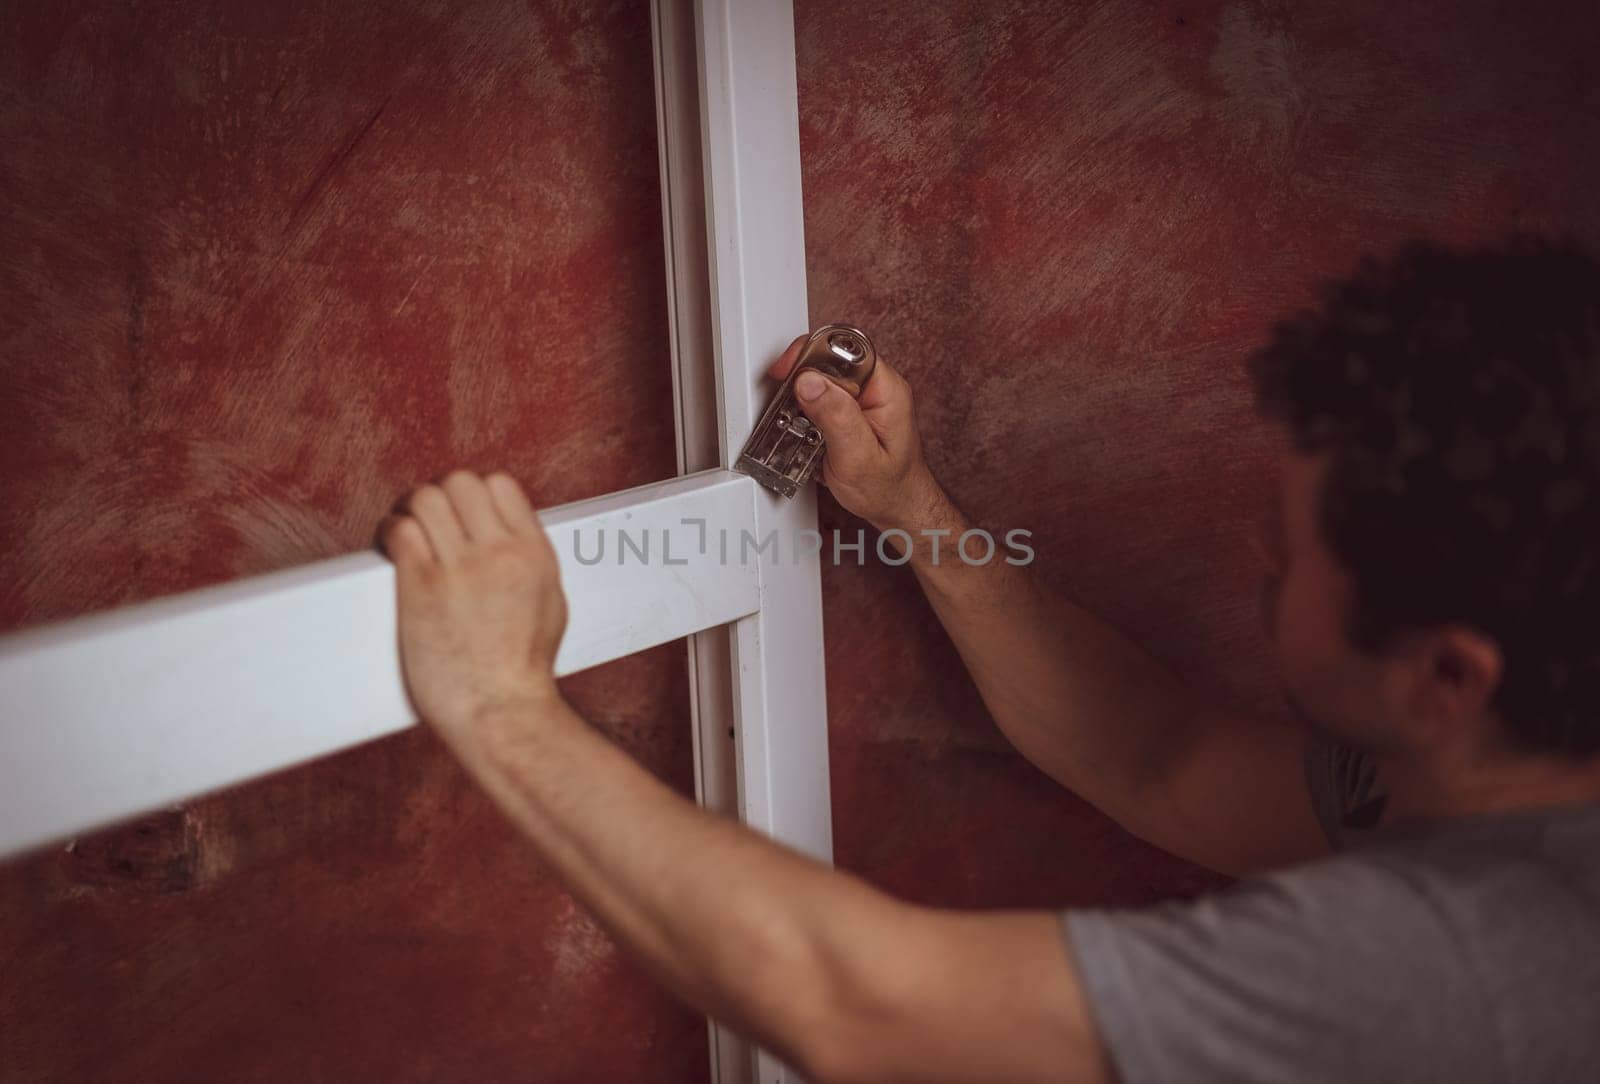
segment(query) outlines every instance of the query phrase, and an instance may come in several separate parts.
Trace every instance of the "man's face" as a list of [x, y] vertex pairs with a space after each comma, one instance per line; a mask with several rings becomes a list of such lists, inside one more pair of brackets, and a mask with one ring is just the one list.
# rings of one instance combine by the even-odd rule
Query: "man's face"
[[1318, 525], [1318, 503], [1327, 457], [1304, 455], [1290, 448], [1283, 454], [1272, 513], [1263, 527], [1263, 545], [1270, 566], [1263, 588], [1263, 618], [1285, 683], [1287, 699], [1308, 725], [1354, 747], [1381, 751], [1393, 745], [1399, 735], [1385, 664], [1350, 645], [1343, 630], [1354, 597], [1352, 580], [1325, 543]]

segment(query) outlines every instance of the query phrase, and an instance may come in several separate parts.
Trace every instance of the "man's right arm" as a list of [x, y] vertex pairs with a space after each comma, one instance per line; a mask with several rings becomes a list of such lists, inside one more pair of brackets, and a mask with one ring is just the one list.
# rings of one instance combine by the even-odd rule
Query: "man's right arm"
[[[828, 441], [822, 479], [844, 506], [882, 530], [898, 528], [913, 538], [911, 566], [1001, 730], [1033, 763], [1142, 838], [1213, 869], [1239, 874], [1325, 853], [1328, 846], [1312, 811], [1302, 773], [1303, 737], [1290, 727], [1211, 704], [1121, 632], [1056, 592], [1025, 567], [998, 561], [970, 565], [957, 557], [956, 541], [971, 525], [943, 492], [924, 463], [913, 417], [910, 388], [899, 373], [881, 360], [859, 403], [826, 380], [820, 397], [807, 401], [800, 386], [801, 405]], [[781, 378], [794, 363], [793, 346], [770, 370]]]

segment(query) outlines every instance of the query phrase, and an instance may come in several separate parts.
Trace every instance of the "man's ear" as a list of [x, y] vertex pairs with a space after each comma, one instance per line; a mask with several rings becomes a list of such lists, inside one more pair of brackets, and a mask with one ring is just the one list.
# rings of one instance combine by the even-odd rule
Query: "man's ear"
[[1504, 659], [1498, 643], [1491, 637], [1470, 625], [1450, 624], [1429, 632], [1419, 657], [1416, 689], [1418, 716], [1436, 736], [1459, 735], [1478, 728], [1489, 716], [1491, 702], [1503, 678]]

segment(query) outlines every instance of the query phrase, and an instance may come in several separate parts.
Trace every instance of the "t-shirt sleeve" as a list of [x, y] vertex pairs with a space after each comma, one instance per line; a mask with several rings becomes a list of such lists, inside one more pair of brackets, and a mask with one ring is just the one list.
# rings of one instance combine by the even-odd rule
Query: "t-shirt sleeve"
[[1352, 858], [1337, 858], [1246, 883], [1208, 897], [1136, 911], [1073, 911], [1064, 920], [1068, 945], [1093, 1018], [1122, 1083], [1228, 1082], [1449, 1080], [1460, 1084], [1497, 1079], [1494, 1051], [1481, 1040], [1492, 1031], [1477, 982], [1451, 932], [1427, 900], [1393, 871]]

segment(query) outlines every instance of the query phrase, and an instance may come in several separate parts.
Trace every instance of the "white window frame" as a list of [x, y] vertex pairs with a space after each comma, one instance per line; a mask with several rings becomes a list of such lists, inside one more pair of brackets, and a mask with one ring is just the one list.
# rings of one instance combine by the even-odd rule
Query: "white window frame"
[[[813, 489], [784, 502], [729, 469], [771, 389], [763, 374], [771, 358], [808, 325], [792, 1], [784, 0], [652, 0], [652, 20], [679, 477], [543, 511], [540, 518], [556, 545], [571, 618], [555, 667], [562, 676], [687, 636], [697, 800], [823, 861], [832, 861], [819, 560], [796, 558], [795, 540], [818, 523]], [[396, 650], [393, 567], [375, 553], [360, 553], [0, 637], [0, 860], [411, 727]], [[713, 1021], [710, 1064], [717, 1084], [797, 1082], [793, 1071]], [[776, 532], [780, 558], [740, 560], [744, 532], [757, 540]], [[624, 531], [654, 547], [650, 561], [620, 560], [616, 541]], [[578, 540], [588, 560], [602, 534], [610, 547], [598, 565], [578, 561]], [[709, 545], [688, 545], [704, 523]], [[731, 541], [726, 563], [718, 540], [723, 531]], [[660, 551], [671, 531], [671, 565]]]

